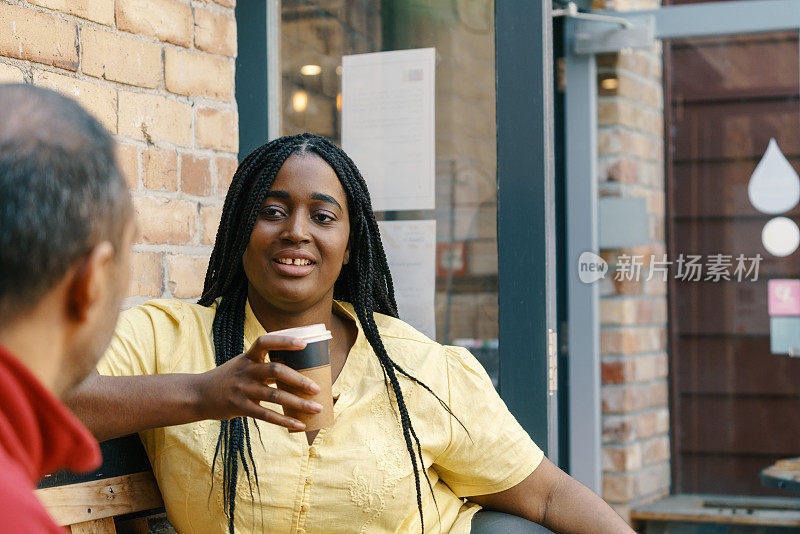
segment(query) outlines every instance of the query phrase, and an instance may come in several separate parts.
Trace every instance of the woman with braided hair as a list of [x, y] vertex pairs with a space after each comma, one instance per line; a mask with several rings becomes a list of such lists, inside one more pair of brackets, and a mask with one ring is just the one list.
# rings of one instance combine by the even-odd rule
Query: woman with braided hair
[[[355, 165], [339, 147], [319, 136], [304, 134], [276, 139], [244, 158], [228, 190], [200, 301], [194, 305], [174, 299], [157, 299], [123, 312], [112, 344], [96, 373], [70, 402], [71, 406], [100, 439], [139, 431], [163, 495], [169, 519], [179, 532], [325, 532], [543, 532], [535, 521], [557, 532], [633, 532], [603, 501], [550, 463], [505, 407], [479, 363], [465, 349], [440, 346], [398, 319], [392, 282], [366, 185]], [[322, 407], [270, 384], [278, 383], [313, 394], [320, 390], [313, 382], [282, 364], [269, 361], [269, 350], [302, 349], [304, 342], [268, 332], [323, 322], [333, 334], [330, 351], [335, 421], [330, 428], [303, 434], [304, 424], [283, 414], [279, 406], [315, 414]], [[506, 513], [496, 516], [480, 507]]]

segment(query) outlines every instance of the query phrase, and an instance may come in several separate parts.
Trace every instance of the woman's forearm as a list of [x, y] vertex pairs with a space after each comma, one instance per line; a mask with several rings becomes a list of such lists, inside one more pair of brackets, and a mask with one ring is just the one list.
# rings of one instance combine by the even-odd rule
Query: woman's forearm
[[313, 395], [319, 393], [319, 386], [302, 374], [280, 363], [264, 361], [268, 350], [296, 350], [305, 346], [304, 341], [285, 336], [265, 335], [258, 338], [246, 352], [211, 370], [200, 374], [172, 374], [120, 377], [109, 377], [93, 373], [64, 401], [100, 441], [153, 428], [177, 425], [205, 419], [225, 420], [241, 416], [250, 417], [298, 431], [305, 429], [305, 425], [296, 419], [261, 405], [267, 402], [310, 414], [320, 413], [322, 405], [269, 385], [280, 383], [291, 390]]
[[66, 400], [66, 404], [100, 441], [113, 438], [152, 428], [182, 424], [204, 419], [194, 380], [200, 375], [172, 374], [145, 376], [117, 377], [103, 376], [93, 372]]

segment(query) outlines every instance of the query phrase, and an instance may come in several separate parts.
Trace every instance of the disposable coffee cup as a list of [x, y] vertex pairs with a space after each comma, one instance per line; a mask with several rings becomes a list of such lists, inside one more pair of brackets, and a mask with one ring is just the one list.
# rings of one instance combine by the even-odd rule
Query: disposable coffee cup
[[[332, 380], [330, 367], [329, 342], [332, 337], [331, 332], [327, 330], [324, 324], [313, 325], [270, 332], [270, 334], [289, 336], [302, 339], [307, 343], [306, 348], [299, 350], [274, 350], [269, 352], [270, 360], [284, 364], [314, 381], [320, 387], [320, 392], [315, 395], [311, 395], [302, 390], [277, 382], [278, 388], [298, 396], [321, 404], [323, 408], [321, 412], [315, 414], [300, 412], [290, 408], [284, 407], [285, 415], [300, 420], [306, 424], [305, 431], [312, 431], [332, 426], [334, 419], [333, 411]], [[290, 432], [299, 432], [299, 430], [290, 430]]]

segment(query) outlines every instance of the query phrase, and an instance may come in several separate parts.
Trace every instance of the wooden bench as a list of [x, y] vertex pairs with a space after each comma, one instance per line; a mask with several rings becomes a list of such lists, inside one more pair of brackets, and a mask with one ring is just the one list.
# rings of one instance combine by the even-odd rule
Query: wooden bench
[[163, 500], [138, 436], [132, 435], [100, 443], [103, 460], [102, 466], [93, 473], [79, 475], [63, 472], [46, 477], [40, 484], [35, 493], [58, 525], [70, 527], [72, 533], [90, 534], [101, 533], [148, 534], [147, 515], [163, 512]]
[[37, 497], [45, 506], [58, 525], [70, 527], [73, 534], [123, 533], [148, 534], [148, 526], [146, 517], [123, 518], [127, 515], [155, 511], [163, 508], [163, 501], [152, 472], [146, 471], [138, 473], [36, 490]]

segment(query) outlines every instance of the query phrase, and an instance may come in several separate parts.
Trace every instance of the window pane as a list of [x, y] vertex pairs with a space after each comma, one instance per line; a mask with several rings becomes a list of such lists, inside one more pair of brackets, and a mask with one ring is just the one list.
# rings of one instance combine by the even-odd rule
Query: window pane
[[436, 47], [436, 210], [430, 211], [382, 212], [378, 219], [436, 219], [437, 231], [436, 333], [438, 342], [467, 346], [480, 359], [497, 385], [498, 370], [496, 190], [496, 140], [493, 0], [284, 0], [281, 9], [282, 135], [309, 131], [329, 138], [338, 143], [341, 139], [341, 57], [347, 55], [381, 51]]

